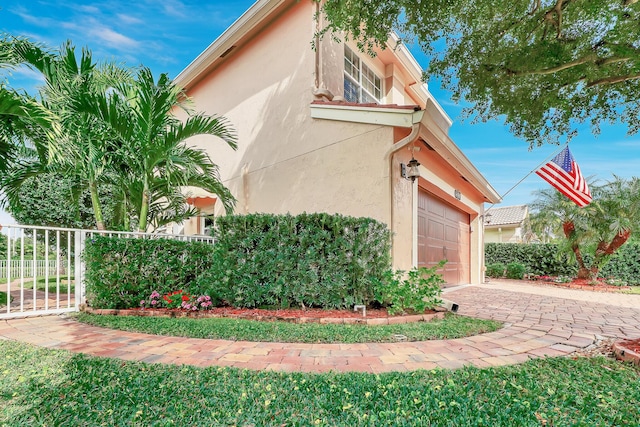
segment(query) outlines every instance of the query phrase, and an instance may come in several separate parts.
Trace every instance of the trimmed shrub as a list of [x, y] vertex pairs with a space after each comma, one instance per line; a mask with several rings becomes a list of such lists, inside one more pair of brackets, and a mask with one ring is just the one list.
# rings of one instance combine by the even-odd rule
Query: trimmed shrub
[[525, 266], [519, 263], [509, 263], [506, 267], [506, 277], [509, 279], [515, 279], [522, 280], [524, 276], [526, 269], [525, 271]]
[[640, 243], [636, 242], [628, 242], [620, 247], [616, 253], [612, 255], [609, 261], [601, 270], [599, 276], [605, 278], [611, 278], [616, 279], [630, 285], [640, 285]]
[[496, 278], [500, 278], [504, 276], [506, 268], [505, 264], [501, 263], [493, 263], [486, 266], [486, 275], [489, 277]]
[[[577, 268], [574, 261], [565, 253], [560, 253], [557, 244], [525, 244], [503, 243], [486, 243], [485, 248], [485, 265], [487, 265], [487, 276], [494, 277], [489, 272], [490, 265], [499, 263], [506, 264], [514, 262], [525, 265], [525, 272], [538, 276], [552, 276], [575, 277], [577, 273]], [[640, 285], [640, 242], [627, 242], [613, 254], [606, 265], [600, 270], [599, 277], [615, 279], [630, 285]], [[583, 253], [585, 264], [590, 265], [592, 258], [590, 253]]]
[[574, 276], [577, 272], [577, 268], [574, 262], [569, 258], [567, 254], [560, 253], [556, 244], [528, 244], [506, 243], [487, 243], [485, 246], [485, 265], [488, 266], [495, 263], [501, 263], [505, 265], [515, 262], [525, 266], [525, 273], [529, 273], [534, 275], [567, 276]]
[[423, 313], [427, 310], [433, 309], [442, 302], [439, 298], [442, 292], [442, 286], [445, 282], [441, 274], [436, 271], [444, 266], [445, 261], [441, 261], [438, 266], [430, 268], [421, 267], [412, 269], [408, 273], [401, 270], [394, 271], [390, 270], [386, 272], [382, 281], [377, 281], [375, 288], [376, 300], [383, 304], [388, 306], [388, 311], [391, 315], [410, 311], [413, 313]]
[[215, 251], [216, 267], [206, 271], [198, 280], [198, 288], [207, 294], [221, 299], [234, 306], [243, 307], [271, 306], [284, 308], [292, 306], [303, 307], [349, 308], [356, 304], [368, 304], [374, 300], [373, 282], [381, 279], [391, 266], [390, 253], [390, 233], [386, 225], [369, 218], [357, 218], [319, 213], [315, 214], [287, 215], [259, 214], [226, 216], [217, 218], [214, 234], [216, 238]]
[[86, 265], [85, 277], [87, 300], [91, 306], [99, 308], [125, 308], [138, 307], [141, 300], [148, 299], [152, 292], [156, 291], [163, 295], [180, 290], [187, 290], [195, 295], [199, 291], [194, 285], [199, 274], [212, 268], [214, 264], [214, 248], [211, 244], [179, 241], [167, 239], [158, 239], [154, 240], [115, 238], [98, 236], [88, 240], [83, 254]]

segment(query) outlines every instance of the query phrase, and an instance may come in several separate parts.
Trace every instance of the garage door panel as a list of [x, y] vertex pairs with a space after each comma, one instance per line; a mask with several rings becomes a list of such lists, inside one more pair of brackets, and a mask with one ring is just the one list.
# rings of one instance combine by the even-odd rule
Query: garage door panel
[[427, 235], [429, 239], [430, 238], [440, 240], [445, 240], [445, 226], [443, 223], [432, 220], [427, 219], [428, 223]]
[[470, 282], [470, 256], [469, 215], [440, 199], [420, 189], [418, 205], [418, 266], [432, 267], [442, 260], [447, 258], [447, 262], [441, 272], [446, 282], [451, 285]]
[[453, 243], [456, 247], [459, 242], [459, 227], [450, 225], [446, 225], [445, 228], [444, 240], [447, 242], [450, 242]]
[[441, 218], [445, 218], [446, 212], [446, 207], [441, 203], [428, 203], [431, 202], [427, 199], [428, 206], [427, 207], [427, 212], [431, 214], [434, 217]]

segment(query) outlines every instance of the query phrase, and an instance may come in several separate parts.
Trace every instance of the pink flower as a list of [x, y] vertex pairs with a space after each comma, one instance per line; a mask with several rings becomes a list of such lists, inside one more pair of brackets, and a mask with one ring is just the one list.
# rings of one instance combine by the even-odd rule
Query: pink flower
[[146, 302], [145, 300], [141, 300], [140, 303], [141, 306], [144, 306]]
[[158, 301], [156, 300], [152, 300], [151, 303], [152, 305], [156, 305]]

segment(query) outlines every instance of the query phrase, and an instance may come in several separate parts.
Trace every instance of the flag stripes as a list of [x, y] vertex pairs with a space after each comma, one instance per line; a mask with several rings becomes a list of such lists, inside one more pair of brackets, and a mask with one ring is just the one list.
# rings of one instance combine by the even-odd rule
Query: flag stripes
[[591, 202], [592, 198], [585, 180], [577, 164], [570, 153], [567, 146], [561, 152], [550, 161], [538, 169], [535, 173], [538, 175], [552, 186], [579, 206], [583, 207], [587, 205]]

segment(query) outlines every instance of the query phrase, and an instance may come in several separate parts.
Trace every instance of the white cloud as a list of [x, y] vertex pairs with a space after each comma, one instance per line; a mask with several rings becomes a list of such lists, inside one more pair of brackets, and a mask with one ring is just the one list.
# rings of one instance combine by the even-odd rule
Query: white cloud
[[142, 24], [143, 22], [142, 20], [127, 14], [117, 14], [116, 16], [123, 24], [128, 25], [138, 24]]
[[88, 5], [82, 5], [77, 9], [80, 10], [80, 11], [96, 15], [101, 14], [101, 10], [97, 7]]
[[9, 9], [9, 11], [18, 16], [26, 23], [31, 24], [35, 26], [42, 27], [48, 27], [56, 22], [49, 18], [40, 17], [30, 14], [25, 8], [21, 7], [17, 7], [12, 9]]
[[113, 47], [123, 50], [131, 49], [139, 47], [139, 42], [133, 39], [104, 26], [99, 27], [95, 27], [89, 30], [89, 33], [102, 40], [106, 42]]
[[165, 13], [171, 16], [182, 18], [185, 18], [187, 15], [186, 10], [186, 6], [181, 1], [177, 0], [166, 0], [163, 2], [163, 6]]

